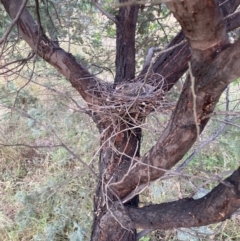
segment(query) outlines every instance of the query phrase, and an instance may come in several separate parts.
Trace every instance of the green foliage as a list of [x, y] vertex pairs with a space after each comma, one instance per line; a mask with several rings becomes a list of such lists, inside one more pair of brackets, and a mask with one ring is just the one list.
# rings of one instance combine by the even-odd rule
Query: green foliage
[[[234, 170], [238, 168], [239, 164], [240, 152], [239, 146], [240, 140], [239, 130], [240, 122], [239, 118], [236, 118], [232, 125], [227, 125], [222, 133], [215, 140], [204, 147], [190, 162], [181, 173], [175, 173], [174, 170], [170, 171], [170, 177], [166, 180], [160, 180], [150, 184], [150, 188], [141, 195], [141, 201], [144, 203], [157, 203], [168, 202], [187, 197], [192, 197], [196, 199], [203, 197], [219, 183], [215, 178], [218, 177], [224, 179]], [[211, 225], [204, 227], [166, 231], [155, 231], [143, 238], [154, 240], [172, 240], [181, 241], [194, 240], [198, 241], [213, 240], [238, 240], [239, 229], [235, 227], [239, 225], [239, 216], [237, 215], [231, 219], [224, 222], [224, 224]], [[147, 124], [143, 132], [143, 136], [142, 149], [144, 154], [156, 142], [159, 136], [167, 125], [169, 116], [166, 114], [153, 114], [148, 117], [146, 122]], [[226, 118], [223, 114], [211, 119], [207, 127], [201, 135], [201, 142], [204, 142], [220, 129], [218, 128], [225, 123], [224, 119]], [[238, 97], [239, 89], [238, 85], [233, 83], [230, 87], [229, 100], [229, 110], [239, 111], [240, 109]], [[226, 107], [226, 94], [223, 94], [215, 111], [224, 111]], [[184, 156], [183, 161], [191, 154], [193, 150], [197, 148], [197, 142], [190, 151]], [[172, 93], [169, 96], [172, 100], [179, 98]], [[229, 118], [235, 118], [230, 116]]]
[[[35, 241], [52, 240], [56, 241], [65, 240], [76, 241], [89, 240], [92, 214], [92, 199], [94, 191], [95, 181], [80, 160], [88, 164], [96, 171], [99, 149], [99, 135], [95, 126], [87, 115], [83, 113], [85, 107], [83, 101], [67, 82], [52, 68], [42, 60], [36, 59], [15, 70], [16, 75], [9, 76], [4, 73], [0, 81], [0, 143], [14, 146], [1, 146], [0, 155], [0, 201], [1, 205], [0, 216], [0, 233], [1, 241], [8, 241], [31, 240]], [[40, 1], [40, 12], [42, 28], [51, 39], [58, 39], [60, 46], [71, 52], [94, 73], [99, 73], [104, 66], [114, 72], [114, 62], [116, 29], [114, 24], [95, 8], [92, 2], [84, 0], [70, 1]], [[215, 180], [209, 181], [212, 174], [224, 176], [223, 170], [230, 171], [237, 167], [240, 156], [240, 144], [239, 127], [229, 126], [215, 142], [209, 144], [200, 154], [193, 159], [184, 171], [182, 177], [177, 175], [170, 180], [157, 181], [151, 185], [149, 190], [142, 194], [140, 198], [144, 202], [154, 202], [158, 203], [171, 201], [194, 194], [198, 197], [202, 196], [216, 184]], [[139, 21], [137, 26], [136, 49], [138, 60], [138, 70], [141, 67], [148, 49], [153, 46], [166, 46], [178, 29], [174, 26], [175, 22], [164, 4], [144, 7], [140, 10]], [[166, 126], [170, 117], [170, 111], [165, 113], [155, 113], [149, 116], [143, 128], [142, 155], [154, 145]], [[178, 230], [162, 232], [158, 239], [158, 231], [141, 238], [141, 241], [158, 240], [193, 240], [200, 232], [208, 238], [218, 226], [212, 226], [193, 230], [194, 234], [189, 234], [189, 230]], [[222, 231], [215, 235], [216, 240], [239, 240], [239, 223], [237, 219], [228, 220]], [[28, 56], [29, 50], [23, 42], [19, 40], [13, 51], [7, 52], [4, 57], [8, 61]], [[219, 126], [223, 118], [214, 118], [203, 135], [205, 141]], [[0, 33], [3, 34], [10, 21], [0, 4]], [[114, 5], [116, 1], [108, 0], [99, 2], [105, 10], [114, 15], [118, 14]], [[32, 0], [27, 4], [36, 18], [35, 2]], [[107, 71], [101, 73], [107, 80], [112, 80], [113, 76]], [[179, 95], [176, 91], [169, 95], [171, 100], [176, 101]], [[16, 28], [8, 38], [12, 40], [18, 37]], [[47, 147], [42, 149], [15, 145], [20, 144]], [[231, 109], [239, 110], [239, 104], [232, 102]], [[240, 80], [236, 80], [233, 85], [237, 90]], [[224, 110], [222, 101], [217, 108]], [[199, 160], [204, 168], [199, 170]], [[232, 97], [233, 102], [237, 97], [236, 93]], [[207, 240], [198, 237], [194, 240]], [[34, 65], [35, 72], [31, 73]], [[235, 124], [240, 125], [239, 121]]]
[[[1, 147], [0, 158], [0, 170], [1, 174], [0, 181], [0, 194], [5, 193], [0, 198], [1, 205], [0, 220], [0, 236], [2, 241], [9, 240], [13, 241], [26, 240], [70, 240], [74, 241], [83, 240], [89, 240], [92, 217], [92, 195], [94, 191], [95, 182], [76, 157], [63, 147], [54, 148], [52, 145], [64, 143], [75, 155], [89, 163], [94, 155], [98, 157], [97, 153], [93, 152], [98, 144], [97, 132], [95, 127], [86, 115], [81, 112], [76, 104], [83, 105], [82, 99], [73, 92], [69, 84], [61, 79], [50, 67], [48, 73], [39, 61], [38, 72], [43, 75], [35, 82], [31, 82], [18, 92], [25, 83], [25, 79], [9, 80], [7, 84], [4, 79], [0, 79], [1, 98], [0, 143], [13, 144], [13, 147]], [[38, 146], [47, 146], [47, 148], [37, 149], [15, 146], [16, 143]], [[54, 131], [60, 139], [61, 143], [52, 132]], [[70, 99], [74, 97], [75, 103]]]
[[[7, 28], [11, 23], [11, 19], [10, 18], [3, 7], [2, 3], [0, 6], [0, 20], [1, 18], [0, 25], [0, 36], [2, 37], [5, 32]], [[17, 33], [16, 28], [14, 28], [12, 32], [10, 34], [10, 38], [13, 37], [15, 37]]]
[[233, 86], [236, 86], [240, 84], [240, 78], [239, 78], [233, 82]]
[[84, 233], [85, 233], [82, 229], [78, 224], [78, 223], [75, 222], [73, 223], [74, 231], [72, 231], [69, 235], [69, 240], [72, 241], [83, 241], [84, 239]]
[[142, 241], [151, 241], [151, 238], [149, 237], [143, 237], [139, 240]]

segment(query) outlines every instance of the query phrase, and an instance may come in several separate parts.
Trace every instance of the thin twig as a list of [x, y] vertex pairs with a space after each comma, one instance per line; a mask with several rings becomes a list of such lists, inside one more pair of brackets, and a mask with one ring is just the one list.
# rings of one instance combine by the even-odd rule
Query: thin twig
[[[191, 82], [191, 88], [193, 99], [193, 112], [194, 118], [197, 134], [197, 144], [199, 147], [200, 143], [200, 129], [198, 120], [197, 115], [197, 96], [195, 92], [195, 77], [193, 75], [192, 70], [191, 63], [189, 60], [188, 64], [189, 68], [189, 74]], [[199, 163], [201, 167], [202, 165], [201, 152], [199, 152], [200, 156], [199, 154]]]
[[31, 145], [18, 143], [14, 144], [6, 144], [0, 143], [0, 146], [7, 147], [25, 147], [37, 149], [40, 148], [38, 149], [43, 148], [50, 148], [63, 147], [63, 145], [62, 144], [56, 145]]
[[46, 130], [52, 133], [57, 139], [62, 147], [66, 150], [79, 161], [82, 165], [86, 167], [89, 172], [96, 178], [99, 179], [99, 178], [96, 173], [92, 170], [88, 164], [87, 164], [79, 157], [66, 145], [52, 128], [44, 124], [39, 121], [23, 110], [21, 108], [21, 110], [17, 108], [4, 105], [0, 104], [0, 106], [4, 107], [5, 108], [12, 110], [10, 111], [14, 110], [18, 112], [27, 118], [31, 119], [40, 126], [41, 126]]
[[9, 62], [8, 62], [5, 64], [0, 66], [0, 69], [4, 69], [5, 68], [9, 65], [14, 64], [20, 62], [21, 62], [21, 64], [26, 62], [31, 59], [34, 55], [33, 51], [32, 53], [31, 51], [28, 55], [28, 57], [16, 60]]
[[1, 39], [0, 40], [0, 44], [3, 44], [1, 43], [6, 42], [6, 40], [12, 29], [18, 20], [22, 13], [28, 1], [29, 0], [24, 0], [16, 16], [11, 23]]
[[125, 2], [118, 4], [115, 5], [116, 8], [129, 6], [138, 5], [158, 5], [162, 3], [165, 3], [173, 1], [171, 0], [158, 0], [149, 2], [149, 3], [145, 1], [141, 1], [133, 0], [131, 1]]

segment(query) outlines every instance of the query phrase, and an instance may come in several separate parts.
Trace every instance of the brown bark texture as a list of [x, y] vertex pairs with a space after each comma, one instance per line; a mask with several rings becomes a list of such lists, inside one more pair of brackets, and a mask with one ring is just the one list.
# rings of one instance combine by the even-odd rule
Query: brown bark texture
[[[126, 7], [121, 7], [117, 16], [116, 17], [118, 21], [117, 24], [116, 48], [117, 49], [116, 54], [116, 68], [115, 83], [118, 83], [124, 80], [132, 80], [135, 76], [135, 33], [138, 13], [139, 7], [137, 6], [128, 6]], [[124, 3], [128, 1], [125, 0], [121, 0], [120, 3]]]
[[[197, 200], [187, 198], [168, 203], [156, 204], [138, 208], [138, 195], [150, 182], [160, 178], [177, 163], [178, 163], [195, 142], [199, 133], [204, 129], [222, 93], [230, 83], [240, 76], [240, 39], [233, 44], [229, 43], [227, 32], [240, 26], [239, 20], [240, 16], [238, 12], [234, 13], [240, 2], [239, 0], [181, 0], [172, 0], [166, 4], [180, 24], [182, 29], [171, 42], [168, 47], [180, 44], [175, 48], [160, 55], [153, 64], [150, 72], [164, 77], [162, 91], [169, 91], [182, 75], [188, 70], [188, 76], [179, 99], [174, 109], [168, 124], [155, 145], [141, 157], [140, 155], [141, 131], [140, 124], [144, 123], [146, 116], [142, 110], [142, 102], [132, 101], [128, 107], [127, 112], [121, 112], [121, 105], [132, 99], [128, 96], [122, 99], [111, 94], [120, 83], [134, 83], [138, 80], [145, 79], [149, 84], [150, 78], [146, 77], [147, 69], [143, 69], [135, 79], [135, 35], [139, 6], [130, 4], [126, 5], [129, 0], [121, 1], [125, 6], [120, 7], [116, 20], [117, 35], [116, 40], [116, 71], [115, 82], [108, 92], [102, 81], [95, 77], [69, 53], [63, 50], [40, 31], [38, 26], [26, 8], [17, 23], [20, 35], [37, 54], [54, 67], [68, 80], [88, 104], [100, 133], [100, 139], [101, 151], [99, 161], [99, 179], [94, 200], [94, 220], [92, 234], [92, 240], [105, 241], [133, 241], [137, 239], [136, 229], [170, 229], [174, 228], [199, 226], [222, 221], [230, 217], [232, 213], [240, 207], [240, 169], [236, 170], [230, 177], [216, 187], [206, 196]], [[0, 0], [10, 17], [14, 19], [22, 3], [20, 0]], [[161, 103], [162, 93], [156, 90], [156, 104]], [[149, 100], [138, 96], [147, 104]], [[194, 92], [190, 89], [193, 84]], [[192, 109], [196, 105], [195, 111]]]

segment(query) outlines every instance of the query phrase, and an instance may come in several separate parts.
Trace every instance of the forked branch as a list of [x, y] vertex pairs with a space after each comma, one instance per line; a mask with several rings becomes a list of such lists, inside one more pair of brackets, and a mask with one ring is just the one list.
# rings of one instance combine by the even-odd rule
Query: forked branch
[[[153, 72], [163, 75], [165, 79], [165, 83], [163, 89], [166, 91], [170, 90], [179, 79], [186, 72], [188, 63], [191, 57], [191, 55], [189, 43], [184, 43], [184, 44], [172, 49], [170, 52], [162, 53], [164, 54], [159, 55], [153, 65]], [[240, 12], [233, 13], [240, 4], [240, 0], [218, 0], [219, 6], [224, 17], [225, 25], [226, 23], [227, 33], [235, 29], [240, 26]], [[172, 47], [178, 44], [186, 38], [181, 30], [176, 36], [167, 47], [167, 49]], [[144, 68], [141, 72], [141, 74], [145, 74], [148, 68]]]
[[[161, 177], [165, 172], [162, 170], [168, 170], [176, 164], [183, 157], [193, 144], [195, 142], [197, 135], [195, 121], [193, 113], [193, 100], [192, 93], [190, 88], [191, 82], [187, 80], [174, 112], [170, 120], [168, 125], [154, 147], [147, 153], [143, 156], [140, 162], [136, 163], [132, 169], [127, 171], [129, 174], [123, 178], [117, 177], [118, 182], [111, 185], [114, 191], [122, 197], [126, 196], [140, 184], [147, 183]], [[193, 68], [193, 73], [195, 78], [196, 107], [197, 119], [201, 132], [209, 120], [210, 119], [205, 117], [212, 113], [222, 93], [230, 82], [233, 81], [240, 76], [240, 39], [237, 42], [216, 54], [213, 59], [206, 57], [209, 55], [202, 55], [203, 58], [201, 62], [194, 61], [192, 64]], [[126, 184], [131, 182], [131, 186]]]
[[[22, 12], [22, 13], [17, 22], [18, 29], [21, 36], [27, 43], [37, 54], [54, 67], [64, 76], [70, 81], [72, 85], [81, 95], [89, 104], [94, 104], [98, 103], [97, 99], [92, 91], [93, 87], [100, 84], [97, 78], [94, 78], [81, 63], [77, 62], [75, 58], [69, 53], [65, 51], [52, 41], [44, 34], [40, 32], [38, 26], [26, 8]], [[22, 0], [0, 0], [9, 15], [13, 19], [16, 17], [20, 10], [22, 4]]]

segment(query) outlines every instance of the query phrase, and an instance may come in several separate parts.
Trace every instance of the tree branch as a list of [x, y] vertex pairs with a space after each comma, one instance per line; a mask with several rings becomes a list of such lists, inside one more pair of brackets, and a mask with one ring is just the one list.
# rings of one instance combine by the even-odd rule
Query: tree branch
[[[226, 108], [224, 121], [226, 121], [226, 123], [223, 123], [208, 139], [201, 143], [200, 144], [189, 156], [190, 157], [186, 158], [184, 162], [178, 167], [176, 171], [179, 172], [183, 170], [181, 169], [184, 169], [194, 157], [196, 155], [207, 145], [208, 145], [216, 139], [223, 131], [228, 124], [229, 121], [229, 125], [233, 120], [239, 119], [239, 117], [230, 119], [229, 116], [229, 92], [230, 86], [228, 86], [226, 90]], [[234, 114], [239, 114], [237, 113], [236, 113]]]
[[101, 12], [106, 16], [108, 17], [106, 18], [108, 18], [116, 24], [118, 24], [118, 22], [116, 18], [112, 15], [103, 9], [101, 5], [97, 2], [97, 0], [92, 1], [94, 2], [94, 4], [100, 11]]
[[[176, 164], [185, 154], [191, 147], [197, 138], [196, 126], [193, 111], [193, 101], [192, 92], [190, 88], [191, 82], [189, 77], [185, 84], [182, 92], [168, 125], [160, 137], [155, 146], [153, 146], [151, 150], [143, 156], [141, 160], [133, 165], [131, 170], [126, 170], [125, 166], [120, 176], [116, 174], [118, 182], [110, 184], [110, 186], [120, 197], [124, 197], [127, 195], [139, 185], [148, 183], [159, 178], [166, 173], [164, 170], [168, 170]], [[192, 64], [193, 74], [195, 77], [196, 108], [197, 120], [199, 125], [200, 131], [202, 131], [210, 118], [205, 117], [212, 113], [222, 93], [230, 82], [236, 80], [240, 75], [240, 39], [238, 41], [220, 53], [213, 59], [207, 59], [201, 63], [195, 61]], [[124, 172], [129, 174], [124, 176]], [[124, 177], [121, 179], [121, 175]]]
[[0, 40], [0, 44], [1, 44], [5, 41], [6, 41], [7, 38], [12, 29], [18, 20], [24, 9], [26, 5], [28, 0], [24, 0], [22, 3], [22, 5], [21, 5], [17, 14], [11, 23], [8, 28], [5, 32], [3, 36]]
[[222, 16], [227, 16], [227, 15], [232, 13], [236, 10], [240, 3], [240, 0], [218, 0], [219, 5], [222, 13], [224, 15]]
[[[187, 64], [191, 56], [191, 55], [188, 42], [186, 42], [174, 48], [174, 46], [180, 44], [183, 40], [184, 42], [185, 37], [182, 31], [180, 31], [167, 47], [167, 49], [169, 48], [173, 48], [171, 51], [160, 55], [159, 56], [156, 60], [153, 65], [153, 71], [154, 73], [158, 73], [164, 76], [164, 81], [163, 90], [165, 91], [169, 91], [184, 73], [186, 72], [187, 68]], [[140, 74], [144, 74], [146, 70], [144, 68]]]
[[[93, 93], [89, 93], [95, 86], [100, 85], [98, 79], [94, 78], [80, 62], [79, 64], [73, 56], [62, 49], [52, 41], [48, 39], [48, 37], [38, 31], [38, 26], [25, 7], [17, 23], [19, 31], [22, 37], [33, 50], [41, 57], [50, 64], [54, 67], [64, 76], [70, 81], [72, 85], [81, 95], [89, 104], [98, 104], [97, 96], [95, 99]], [[19, 9], [22, 3], [22, 0], [1, 0], [1, 2], [4, 6], [5, 9], [12, 19], [14, 19], [19, 11]]]
[[233, 13], [229, 15], [224, 19], [227, 29], [228, 33], [229, 32], [239, 27], [240, 25], [240, 13], [239, 11], [235, 13]]
[[[191, 58], [190, 47], [188, 43], [184, 44], [174, 49], [169, 53], [161, 54], [156, 60], [153, 65], [153, 72], [161, 74], [165, 79], [163, 89], [168, 92], [173, 86], [186, 71], [187, 69], [188, 62]], [[233, 30], [240, 26], [240, 17], [238, 13], [232, 14], [236, 9], [239, 4], [240, 4], [240, 0], [235, 0], [237, 1], [231, 0], [227, 1], [223, 0], [219, 0], [221, 9], [224, 15], [227, 29], [228, 32]], [[182, 31], [180, 31], [167, 47], [168, 48], [180, 43], [185, 37]], [[144, 68], [139, 75], [145, 74], [148, 68]], [[231, 8], [229, 5], [231, 1]], [[227, 16], [228, 14], [232, 15]]]
[[[118, 15], [116, 17], [119, 24], [117, 24], [116, 51], [116, 61], [115, 59], [116, 71], [115, 82], [116, 84], [120, 82], [132, 79], [135, 77], [135, 36], [136, 24], [138, 15], [139, 5], [135, 6], [130, 6], [120, 7]], [[129, 0], [122, 0], [119, 2], [125, 2], [130, 3]]]
[[199, 199], [195, 200], [191, 198], [185, 198], [177, 201], [146, 206], [142, 208], [135, 208], [131, 207], [127, 210], [132, 222], [132, 227], [144, 229], [159, 229], [163, 230], [184, 227], [197, 227], [219, 222], [228, 219], [240, 206], [240, 168], [238, 168], [231, 176], [226, 179], [205, 196]]
[[[174, 0], [166, 4], [180, 24], [183, 30], [184, 34], [188, 40], [192, 53], [192, 57], [197, 59], [206, 58], [211, 56], [212, 52], [216, 51], [220, 49], [225, 45], [229, 44], [228, 36], [226, 31], [226, 27], [223, 21], [223, 18], [220, 9], [216, 0], [203, 0], [205, 1], [192, 0], [178, 1]], [[204, 54], [205, 56], [201, 56]]]

